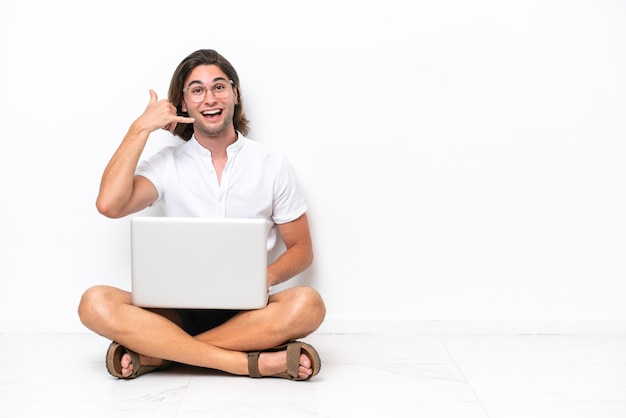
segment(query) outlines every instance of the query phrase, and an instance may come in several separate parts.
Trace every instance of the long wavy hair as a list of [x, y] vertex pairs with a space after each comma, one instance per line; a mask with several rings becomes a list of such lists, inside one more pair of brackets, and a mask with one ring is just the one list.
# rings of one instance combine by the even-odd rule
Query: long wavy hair
[[[233, 117], [234, 129], [240, 132], [245, 136], [249, 131], [249, 121], [246, 117], [243, 107], [243, 101], [238, 74], [230, 62], [214, 50], [208, 49], [202, 49], [194, 52], [189, 55], [179, 64], [174, 73], [171, 80], [168, 93], [168, 99], [177, 109], [178, 116], [189, 116], [187, 112], [182, 112], [182, 105], [184, 82], [193, 69], [200, 65], [217, 65], [233, 82], [233, 89], [236, 89], [238, 94], [238, 104], [236, 104]], [[194, 131], [193, 124], [178, 123], [173, 133], [186, 141], [192, 137]]]

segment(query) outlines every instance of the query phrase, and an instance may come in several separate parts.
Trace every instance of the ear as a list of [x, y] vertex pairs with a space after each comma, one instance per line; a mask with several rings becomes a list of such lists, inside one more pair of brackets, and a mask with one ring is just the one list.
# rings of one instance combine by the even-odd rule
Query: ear
[[181, 104], [181, 111], [187, 113], [188, 113], [185, 101], [183, 100], [185, 99], [182, 99]]

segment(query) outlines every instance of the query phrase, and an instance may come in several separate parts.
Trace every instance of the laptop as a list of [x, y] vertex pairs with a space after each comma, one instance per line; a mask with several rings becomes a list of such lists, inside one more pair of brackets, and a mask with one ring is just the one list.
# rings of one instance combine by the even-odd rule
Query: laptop
[[267, 305], [269, 293], [266, 280], [267, 266], [267, 228], [264, 219], [221, 219], [166, 217], [132, 217], [131, 222], [131, 267], [132, 301], [135, 306], [150, 308], [227, 309], [245, 310], [262, 308]]

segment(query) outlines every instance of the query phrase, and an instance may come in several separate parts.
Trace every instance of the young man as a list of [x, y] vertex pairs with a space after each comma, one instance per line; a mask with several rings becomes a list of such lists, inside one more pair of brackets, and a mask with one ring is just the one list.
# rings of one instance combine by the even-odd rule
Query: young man
[[[150, 89], [150, 101], [144, 113], [135, 120], [104, 171], [96, 204], [100, 213], [112, 218], [124, 217], [157, 203], [162, 205], [166, 216], [214, 217], [262, 217], [273, 226], [268, 237], [268, 249], [273, 246], [279, 233], [287, 248], [267, 269], [268, 287], [284, 282], [311, 266], [313, 255], [305, 204], [290, 164], [279, 155], [246, 138], [248, 130], [237, 72], [226, 59], [213, 50], [200, 50], [191, 54], [180, 63], [171, 80], [168, 100], [158, 100], [156, 93]], [[130, 292], [107, 286], [95, 286], [85, 291], [79, 306], [79, 316], [85, 326], [112, 341], [107, 353], [107, 368], [112, 375], [121, 378], [133, 378], [147, 372], [167, 367], [170, 361], [220, 370], [238, 375], [283, 377], [294, 380], [308, 380], [319, 372], [320, 357], [312, 346], [294, 340], [307, 336], [319, 327], [325, 315], [325, 306], [319, 294], [310, 287], [298, 286], [271, 295], [266, 308], [250, 311], [205, 311], [145, 309], [132, 305]], [[151, 132], [160, 129], [169, 130], [186, 141], [181, 145], [165, 148], [148, 160], [139, 164], [139, 159]]]

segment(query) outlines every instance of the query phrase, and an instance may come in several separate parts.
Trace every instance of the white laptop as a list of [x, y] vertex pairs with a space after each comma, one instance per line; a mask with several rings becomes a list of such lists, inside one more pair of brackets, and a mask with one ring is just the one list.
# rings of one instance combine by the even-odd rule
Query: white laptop
[[267, 226], [263, 219], [225, 219], [158, 217], [132, 217], [131, 222], [131, 255], [132, 303], [137, 306], [155, 308], [226, 309], [258, 309], [266, 306], [269, 294], [266, 281], [267, 265]]

